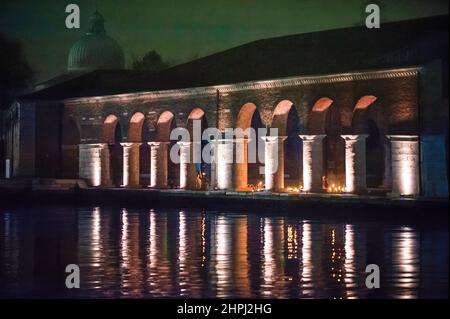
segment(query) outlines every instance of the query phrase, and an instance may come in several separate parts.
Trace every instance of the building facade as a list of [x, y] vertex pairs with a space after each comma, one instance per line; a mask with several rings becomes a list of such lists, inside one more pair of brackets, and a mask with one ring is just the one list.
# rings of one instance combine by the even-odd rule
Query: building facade
[[[92, 73], [55, 85], [50, 85], [16, 101], [5, 114], [6, 157], [11, 162], [11, 175], [62, 178], [83, 178], [93, 187], [139, 187], [249, 191], [262, 184], [265, 191], [282, 192], [300, 189], [304, 192], [342, 192], [359, 194], [372, 193], [415, 196], [448, 197], [448, 92], [444, 87], [448, 80], [448, 58], [438, 57], [425, 58], [420, 54], [411, 59], [411, 53], [422, 52], [421, 43], [412, 48], [389, 49], [387, 55], [377, 54], [377, 63], [360, 64], [368, 69], [336, 72], [329, 66], [315, 75], [272, 72], [250, 80], [245, 76], [236, 76], [234, 82], [230, 82], [225, 70], [222, 82], [214, 79], [203, 81], [209, 75], [195, 62], [190, 64], [196, 74], [188, 76], [189, 64], [150, 77], [148, 89], [122, 89], [112, 84], [114, 88], [85, 93], [86, 87], [100, 85]], [[214, 145], [214, 163], [192, 164], [193, 145], [206, 146], [202, 139], [178, 142], [169, 137], [175, 127], [187, 128], [191, 133], [195, 119], [201, 123], [201, 131], [215, 126], [222, 134]], [[276, 128], [278, 133], [273, 136], [266, 136], [257, 147], [264, 148], [263, 163], [248, 163], [248, 139], [227, 138], [224, 133], [227, 128]], [[170, 161], [170, 151], [175, 147], [180, 153], [180, 163]], [[226, 161], [235, 157], [239, 150], [243, 152], [243, 162]], [[126, 77], [118, 77], [121, 86], [128, 82]], [[202, 175], [207, 178], [199, 184]], [[279, 164], [270, 169], [274, 161]]]

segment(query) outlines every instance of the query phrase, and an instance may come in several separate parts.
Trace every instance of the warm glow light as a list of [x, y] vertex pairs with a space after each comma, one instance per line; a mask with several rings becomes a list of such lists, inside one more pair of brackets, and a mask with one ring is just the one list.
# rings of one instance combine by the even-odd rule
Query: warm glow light
[[396, 292], [395, 297], [400, 298], [417, 298], [417, 288], [420, 284], [419, 280], [420, 276], [420, 260], [419, 241], [418, 234], [411, 227], [402, 227], [392, 240], [393, 250], [394, 287], [398, 289]]
[[310, 222], [304, 221], [301, 227], [302, 232], [301, 237], [301, 248], [302, 260], [301, 283], [302, 288], [304, 294], [308, 295], [312, 293], [314, 288], [313, 281], [313, 277], [312, 279], [313, 274], [312, 245], [312, 226]]
[[345, 252], [345, 260], [344, 264], [345, 270], [345, 276], [344, 280], [346, 285], [346, 290], [347, 298], [352, 299], [357, 297], [357, 293], [355, 288], [357, 288], [356, 279], [356, 272], [355, 249], [355, 242], [354, 225], [345, 224], [345, 236], [344, 240], [345, 240], [344, 246]]
[[392, 163], [392, 187], [393, 193], [397, 193], [401, 195], [418, 195], [420, 190], [419, 183], [420, 179], [419, 164], [419, 144], [417, 136], [390, 135], [388, 136], [391, 141]]
[[263, 258], [263, 286], [261, 287], [265, 296], [270, 296], [273, 292], [272, 288], [275, 280], [275, 260], [274, 256], [273, 227], [272, 222], [269, 218], [265, 218], [261, 221], [263, 222], [263, 226], [262, 230], [263, 234], [263, 250], [264, 254]]

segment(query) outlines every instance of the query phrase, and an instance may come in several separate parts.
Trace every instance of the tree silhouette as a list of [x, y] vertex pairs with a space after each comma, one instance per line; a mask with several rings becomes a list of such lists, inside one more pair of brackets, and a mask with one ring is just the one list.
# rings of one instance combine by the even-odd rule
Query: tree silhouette
[[158, 72], [165, 69], [169, 67], [168, 63], [164, 61], [160, 54], [153, 50], [145, 54], [141, 60], [135, 59], [132, 64], [132, 68], [135, 70], [143, 71], [147, 71]]
[[32, 83], [34, 74], [29, 64], [24, 56], [21, 43], [16, 40], [8, 38], [3, 34], [0, 33], [0, 108], [4, 108], [8, 106], [16, 96], [18, 94], [23, 90], [29, 87]]

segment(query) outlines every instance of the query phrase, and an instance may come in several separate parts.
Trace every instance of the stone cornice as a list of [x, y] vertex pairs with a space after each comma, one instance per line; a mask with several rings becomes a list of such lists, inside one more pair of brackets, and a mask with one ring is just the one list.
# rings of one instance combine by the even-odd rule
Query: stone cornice
[[240, 91], [265, 89], [324, 84], [382, 79], [387, 79], [417, 76], [421, 67], [408, 67], [406, 68], [387, 69], [372, 71], [363, 71], [323, 75], [301, 76], [258, 81], [251, 81], [232, 84], [171, 90], [151, 91], [91, 97], [72, 98], [64, 100], [64, 104], [93, 103], [99, 103], [113, 101], [118, 103], [133, 100], [137, 100], [141, 99], [148, 100], [156, 100], [194, 96], [214, 95], [218, 92], [224, 94]]

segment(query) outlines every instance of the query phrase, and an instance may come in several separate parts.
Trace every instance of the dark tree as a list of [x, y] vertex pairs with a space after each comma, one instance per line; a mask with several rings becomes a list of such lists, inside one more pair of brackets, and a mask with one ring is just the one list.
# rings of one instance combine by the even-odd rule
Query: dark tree
[[132, 66], [134, 70], [158, 72], [165, 69], [169, 67], [169, 64], [163, 60], [161, 56], [156, 51], [152, 50], [145, 54], [143, 58], [141, 60], [135, 59], [133, 62]]
[[18, 94], [23, 90], [30, 87], [33, 81], [33, 72], [29, 64], [26, 60], [24, 56], [21, 43], [16, 40], [7, 38], [5, 35], [0, 33], [0, 108], [3, 108], [10, 104], [17, 94]]

